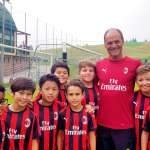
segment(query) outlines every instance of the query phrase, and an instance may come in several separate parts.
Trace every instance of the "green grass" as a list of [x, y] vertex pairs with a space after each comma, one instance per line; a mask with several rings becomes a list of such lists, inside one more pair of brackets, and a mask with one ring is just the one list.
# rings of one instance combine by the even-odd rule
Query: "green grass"
[[[87, 59], [95, 60], [99, 59], [100, 56], [98, 56], [88, 53], [82, 51], [78, 49], [72, 48], [67, 48], [68, 62], [68, 64], [70, 68], [70, 78], [78, 78], [78, 64], [80, 60]], [[128, 43], [125, 43], [123, 51], [124, 55], [126, 55], [132, 57], [141, 59], [144, 63], [146, 59], [150, 60], [150, 42], [131, 42]], [[85, 48], [98, 52], [103, 54], [103, 57], [107, 57], [108, 55], [106, 50], [104, 46], [105, 45], [86, 45]], [[50, 53], [52, 53], [55, 58], [62, 58], [62, 50], [61, 48], [57, 48], [57, 49], [46, 50], [45, 52]], [[11, 95], [9, 91], [7, 92], [6, 93], [6, 98], [10, 99], [9, 100], [9, 103], [12, 103], [13, 100]], [[38, 87], [37, 89], [33, 97], [37, 94], [38, 90]], [[5, 86], [6, 87], [8, 88], [8, 83], [6, 83]], [[139, 89], [137, 87], [137, 86], [135, 86], [135, 90]]]

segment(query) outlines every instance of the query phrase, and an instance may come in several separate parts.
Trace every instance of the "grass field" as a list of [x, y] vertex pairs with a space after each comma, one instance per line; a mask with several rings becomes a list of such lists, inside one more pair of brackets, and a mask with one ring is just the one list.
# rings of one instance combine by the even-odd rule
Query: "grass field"
[[[85, 59], [97, 60], [101, 57], [99, 56], [84, 52], [78, 49], [72, 48], [68, 48], [67, 50], [68, 60], [68, 64], [70, 68], [70, 77], [73, 78], [78, 78], [78, 65], [79, 61]], [[146, 59], [150, 60], [150, 42], [146, 42], [144, 43], [140, 42], [138, 43], [125, 43], [123, 52], [124, 54], [125, 55], [130, 56], [132, 57], [141, 59], [143, 61], [147, 60]], [[107, 56], [107, 52], [103, 45], [86, 45], [85, 49], [86, 48], [103, 54], [103, 57], [105, 57]], [[53, 53], [54, 57], [57, 58], [57, 59], [62, 57], [62, 51], [59, 47], [58, 49], [52, 50], [50, 50], [51, 53]], [[12, 98], [10, 92], [6, 92], [6, 98], [8, 98], [10, 103], [12, 102]], [[34, 95], [36, 95], [38, 91], [38, 89], [37, 89]], [[5, 87], [8, 87], [8, 85], [6, 82]], [[45, 51], [48, 52], [50, 52], [49, 51]], [[137, 87], [136, 88], [137, 90]]]

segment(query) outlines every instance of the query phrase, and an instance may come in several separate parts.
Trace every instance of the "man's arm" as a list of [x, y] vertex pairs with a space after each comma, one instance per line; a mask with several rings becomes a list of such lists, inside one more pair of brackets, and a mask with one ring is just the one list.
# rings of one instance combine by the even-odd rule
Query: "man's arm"
[[147, 150], [148, 140], [149, 136], [149, 132], [143, 130], [142, 132], [141, 141], [141, 150]]
[[38, 140], [34, 139], [32, 141], [32, 150], [38, 150], [39, 144], [38, 145]]
[[92, 150], [96, 150], [96, 140], [95, 131], [91, 131], [90, 133], [89, 131], [89, 135], [90, 145], [90, 149]]

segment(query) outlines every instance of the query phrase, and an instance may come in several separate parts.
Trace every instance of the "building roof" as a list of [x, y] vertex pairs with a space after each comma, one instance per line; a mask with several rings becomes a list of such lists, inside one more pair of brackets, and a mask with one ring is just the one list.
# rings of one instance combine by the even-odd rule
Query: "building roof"
[[5, 29], [12, 30], [13, 31], [17, 31], [17, 28], [13, 19], [11, 15], [7, 9], [6, 10], [6, 6], [5, 9], [0, 1], [0, 28], [2, 28], [2, 17], [4, 13], [3, 12], [3, 7], [5, 11]]

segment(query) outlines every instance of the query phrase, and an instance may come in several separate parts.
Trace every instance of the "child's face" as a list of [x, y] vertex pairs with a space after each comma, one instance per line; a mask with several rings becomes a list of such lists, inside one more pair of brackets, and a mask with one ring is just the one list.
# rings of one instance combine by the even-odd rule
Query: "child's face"
[[144, 74], [137, 75], [137, 83], [139, 87], [139, 88], [142, 92], [144, 95], [144, 93], [149, 95], [150, 93], [150, 72], [146, 72], [148, 73], [142, 73]]
[[68, 72], [66, 68], [59, 67], [57, 68], [56, 69], [54, 73], [59, 79], [60, 83], [62, 84], [66, 84], [68, 80], [69, 76]]
[[3, 92], [0, 92], [0, 100], [4, 99], [5, 95]]
[[59, 89], [57, 85], [54, 81], [46, 81], [43, 85], [41, 89], [42, 97], [42, 99], [43, 103], [48, 104], [50, 104], [58, 97]]
[[84, 82], [92, 82], [94, 79], [95, 75], [95, 71], [93, 67], [87, 66], [82, 68], [81, 69], [79, 73], [80, 77], [80, 79]]
[[83, 97], [83, 93], [80, 87], [76, 86], [70, 86], [67, 90], [67, 99], [70, 105], [71, 106], [77, 108], [81, 106], [81, 102]]
[[14, 93], [13, 92], [14, 103], [18, 104], [19, 107], [26, 107], [26, 106], [32, 99], [32, 91], [28, 90], [22, 90], [18, 91]]

